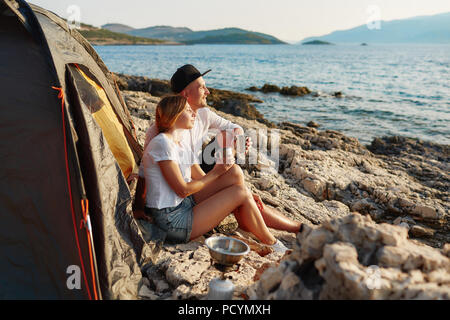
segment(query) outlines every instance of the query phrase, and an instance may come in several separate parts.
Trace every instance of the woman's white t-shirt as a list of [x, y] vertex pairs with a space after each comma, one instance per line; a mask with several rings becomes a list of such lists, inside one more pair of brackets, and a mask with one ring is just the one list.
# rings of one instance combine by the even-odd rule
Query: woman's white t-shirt
[[[190, 145], [192, 151], [194, 156], [192, 163], [201, 163], [201, 158], [202, 146], [208, 136], [208, 132], [211, 130], [219, 131], [226, 130], [231, 130], [239, 128], [243, 131], [242, 127], [227, 120], [219, 116], [207, 107], [204, 107], [197, 110], [197, 115], [195, 119], [194, 127], [188, 130], [183, 131], [182, 136], [183, 141]], [[144, 149], [152, 139], [159, 133], [156, 125], [154, 122], [149, 128], [146, 133]]]
[[159, 209], [176, 206], [182, 202], [183, 198], [179, 197], [171, 188], [166, 181], [158, 164], [159, 161], [172, 160], [178, 163], [183, 177], [186, 182], [191, 182], [191, 164], [192, 166], [191, 149], [185, 143], [177, 144], [163, 133], [160, 133], [146, 146], [142, 160], [143, 169], [143, 173], [145, 177], [146, 187], [146, 207], [155, 208]]

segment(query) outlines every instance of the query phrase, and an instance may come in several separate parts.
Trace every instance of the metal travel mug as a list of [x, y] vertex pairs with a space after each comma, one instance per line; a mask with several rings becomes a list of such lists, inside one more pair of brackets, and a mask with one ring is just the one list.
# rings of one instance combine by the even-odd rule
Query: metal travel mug
[[233, 152], [232, 148], [224, 148], [216, 151], [215, 155], [216, 163], [223, 164], [228, 163], [232, 163], [233, 159], [234, 160], [233, 156]]
[[214, 278], [216, 279], [211, 280], [209, 285], [208, 300], [232, 300], [233, 295], [234, 291], [234, 286], [232, 282], [228, 279], [223, 280], [218, 278]]

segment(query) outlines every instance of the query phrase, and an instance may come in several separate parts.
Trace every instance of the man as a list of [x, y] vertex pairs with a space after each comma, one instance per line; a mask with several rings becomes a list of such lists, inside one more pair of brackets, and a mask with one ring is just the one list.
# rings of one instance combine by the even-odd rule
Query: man
[[[196, 112], [196, 117], [194, 127], [186, 132], [186, 136], [183, 140], [188, 141], [194, 153], [193, 166], [191, 170], [192, 179], [198, 179], [206, 174], [200, 166], [203, 157], [202, 152], [202, 145], [210, 130], [214, 129], [223, 133], [227, 132], [235, 136], [244, 135], [243, 128], [219, 116], [210, 109], [207, 104], [207, 97], [210, 93], [203, 78], [211, 70], [201, 73], [192, 65], [188, 64], [179, 68], [174, 74], [171, 79], [171, 88], [174, 93], [184, 96], [187, 100], [193, 111]], [[301, 224], [298, 222], [290, 220], [277, 211], [267, 207], [263, 204], [259, 196], [253, 194], [253, 197], [260, 211], [267, 226], [272, 228], [295, 232], [299, 231]], [[224, 174], [214, 183], [214, 187], [198, 192], [195, 197], [198, 203], [225, 188], [235, 184], [244, 184], [244, 175], [242, 169], [234, 163], [233, 167]], [[146, 218], [142, 211], [145, 202], [145, 192], [142, 190], [145, 184], [141, 175], [136, 192], [136, 204], [134, 214], [136, 218]], [[157, 127], [154, 123], [147, 131], [144, 149], [148, 144], [158, 133]], [[246, 141], [246, 152], [251, 144], [249, 137]], [[232, 141], [234, 137], [229, 137]]]

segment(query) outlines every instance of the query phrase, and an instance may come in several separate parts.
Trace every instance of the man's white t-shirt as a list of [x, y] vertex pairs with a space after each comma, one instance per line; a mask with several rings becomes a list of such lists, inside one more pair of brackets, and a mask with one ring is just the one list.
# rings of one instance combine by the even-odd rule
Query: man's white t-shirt
[[159, 209], [176, 206], [182, 202], [183, 198], [179, 197], [172, 189], [166, 181], [158, 164], [159, 161], [172, 160], [178, 163], [183, 177], [186, 182], [191, 182], [191, 151], [189, 147], [184, 144], [177, 144], [163, 133], [160, 133], [149, 142], [144, 151], [140, 171], [145, 178], [146, 188], [146, 207], [155, 208]]

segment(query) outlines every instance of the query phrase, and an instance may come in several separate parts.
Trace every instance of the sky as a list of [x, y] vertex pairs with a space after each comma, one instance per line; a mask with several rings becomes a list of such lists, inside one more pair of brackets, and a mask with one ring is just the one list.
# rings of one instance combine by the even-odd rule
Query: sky
[[307, 37], [324, 35], [337, 30], [343, 30], [370, 23], [379, 20], [387, 21], [425, 15], [431, 15], [450, 11], [450, 0], [287, 0], [130, 0], [125, 1], [109, 0], [32, 0], [30, 2], [54, 12], [63, 18], [76, 20], [99, 27], [107, 23], [120, 23], [136, 28], [143, 28], [158, 25], [166, 25], [176, 27], [187, 27], [195, 31], [232, 27], [236, 27], [252, 31], [266, 33], [288, 42], [297, 42]]

